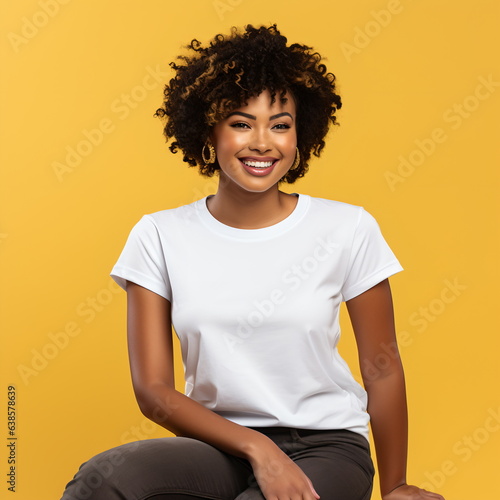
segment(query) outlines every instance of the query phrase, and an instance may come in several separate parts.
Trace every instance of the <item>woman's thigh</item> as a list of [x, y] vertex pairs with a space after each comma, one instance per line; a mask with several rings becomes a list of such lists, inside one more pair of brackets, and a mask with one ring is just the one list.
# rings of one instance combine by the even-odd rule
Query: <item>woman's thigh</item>
[[[316, 431], [293, 429], [280, 430], [261, 429], [306, 473], [322, 500], [369, 500], [371, 496], [374, 471], [369, 445], [364, 437], [353, 432], [341, 430], [327, 431]], [[237, 496], [237, 500], [263, 500], [263, 495], [255, 483]]]
[[363, 436], [349, 431], [327, 431], [323, 432], [296, 430], [295, 439], [298, 445], [304, 445], [303, 449], [291, 454], [291, 458], [298, 464], [310, 479], [322, 500], [338, 499], [347, 500], [370, 500], [373, 484], [374, 468], [370, 453], [369, 444]]
[[66, 487], [62, 500], [164, 500], [187, 500], [193, 498], [204, 498], [218, 500], [231, 500], [248, 487], [251, 469], [247, 462], [224, 453], [205, 443], [194, 439], [177, 437], [139, 441], [126, 444], [97, 455], [82, 465], [73, 479]]

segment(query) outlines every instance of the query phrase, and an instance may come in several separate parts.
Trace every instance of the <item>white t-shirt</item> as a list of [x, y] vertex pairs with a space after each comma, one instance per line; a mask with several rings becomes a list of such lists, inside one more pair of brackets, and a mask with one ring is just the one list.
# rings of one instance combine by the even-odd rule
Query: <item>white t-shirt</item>
[[240, 229], [225, 225], [212, 216], [206, 205], [207, 197], [187, 205], [144, 215], [133, 228], [111, 275], [123, 289], [129, 279], [169, 300], [172, 305], [172, 323], [180, 340], [185, 371], [186, 395], [224, 417], [247, 427], [280, 426], [310, 429], [347, 429], [369, 437], [366, 391], [357, 383], [336, 348], [339, 338], [339, 307], [342, 301], [351, 299], [403, 269], [384, 239], [374, 218], [361, 207], [297, 193], [298, 201], [294, 211], [279, 223], [260, 229]]

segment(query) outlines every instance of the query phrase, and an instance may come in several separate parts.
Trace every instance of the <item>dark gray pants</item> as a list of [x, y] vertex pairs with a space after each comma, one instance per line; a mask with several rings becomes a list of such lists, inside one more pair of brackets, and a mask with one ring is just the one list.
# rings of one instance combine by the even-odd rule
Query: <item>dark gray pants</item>
[[[203, 498], [217, 500], [263, 500], [262, 495], [247, 461], [222, 452], [206, 443], [191, 438], [174, 437], [147, 440], [129, 443], [101, 453], [83, 464], [73, 479], [66, 487], [62, 500], [186, 500]], [[271, 438], [308, 476], [322, 500], [370, 500], [374, 471], [368, 443], [364, 437], [356, 433], [344, 430], [320, 431], [285, 428], [257, 428]], [[280, 466], [276, 463], [276, 468], [270, 475], [269, 480], [280, 472]]]

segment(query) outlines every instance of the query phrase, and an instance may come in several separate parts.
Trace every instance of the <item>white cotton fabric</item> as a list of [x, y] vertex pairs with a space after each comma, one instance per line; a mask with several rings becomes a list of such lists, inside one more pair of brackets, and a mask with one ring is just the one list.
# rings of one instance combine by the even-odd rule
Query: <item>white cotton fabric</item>
[[386, 278], [403, 269], [384, 239], [374, 218], [360, 206], [293, 193], [299, 197], [294, 211], [279, 223], [260, 229], [240, 229], [225, 225], [212, 216], [207, 207], [207, 197], [177, 208], [165, 210], [143, 216], [133, 228], [110, 276], [124, 289], [128, 279], [169, 300], [172, 305], [172, 323], [181, 343], [186, 382], [186, 395], [228, 419], [245, 426], [284, 426], [308, 429], [347, 429], [368, 436], [367, 394], [356, 381], [336, 348], [340, 337], [339, 319], [340, 304], [362, 293]]

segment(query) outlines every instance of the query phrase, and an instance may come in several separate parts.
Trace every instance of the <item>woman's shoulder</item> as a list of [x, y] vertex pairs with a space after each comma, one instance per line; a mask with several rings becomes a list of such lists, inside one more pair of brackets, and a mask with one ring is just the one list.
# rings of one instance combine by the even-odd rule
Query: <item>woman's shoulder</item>
[[351, 232], [370, 233], [379, 231], [379, 224], [375, 217], [367, 210], [363, 206], [331, 199], [310, 196], [309, 205], [310, 223], [330, 227], [337, 229], [342, 228], [347, 231]]
[[358, 220], [361, 216], [362, 212], [366, 210], [361, 206], [345, 202], [327, 198], [317, 197], [306, 195], [301, 195], [310, 197], [310, 204], [312, 213], [318, 216], [325, 217], [331, 217], [354, 220]]
[[162, 225], [172, 223], [188, 224], [193, 221], [203, 202], [204, 204], [206, 197], [189, 203], [144, 214], [142, 218], [150, 221], [157, 225]]

